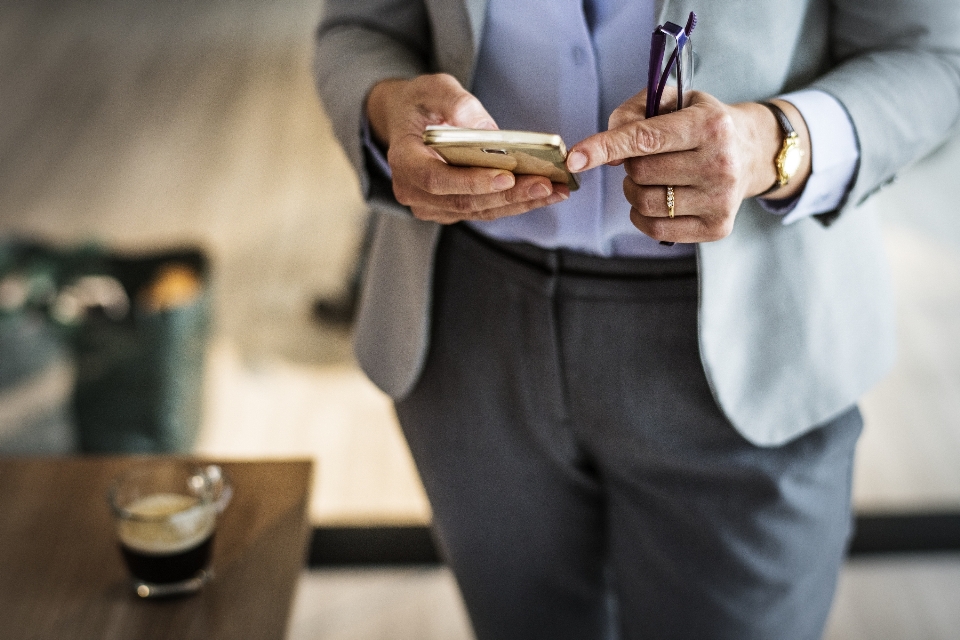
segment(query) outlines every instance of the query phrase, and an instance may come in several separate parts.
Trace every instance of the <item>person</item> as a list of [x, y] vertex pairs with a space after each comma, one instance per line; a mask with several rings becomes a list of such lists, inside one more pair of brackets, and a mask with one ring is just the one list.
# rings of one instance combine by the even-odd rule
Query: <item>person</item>
[[[744, 3], [691, 3], [657, 0], [583, 0], [537, 4], [528, 0], [329, 0], [317, 33], [315, 64], [318, 89], [376, 218], [354, 340], [359, 363], [392, 398], [433, 508], [433, 530], [461, 589], [477, 638], [818, 638], [822, 633], [850, 530], [851, 465], [862, 421], [855, 403], [895, 359], [891, 296], [872, 195], [945, 138], [960, 116], [960, 4], [946, 0], [756, 0]], [[445, 165], [420, 137], [430, 124], [548, 131], [572, 143], [566, 164], [582, 181], [576, 192], [537, 176]], [[700, 17], [693, 39], [696, 74], [682, 109], [646, 119], [644, 87], [650, 32], [667, 19], [682, 25], [692, 8]], [[792, 129], [804, 153], [799, 167], [777, 169]]]

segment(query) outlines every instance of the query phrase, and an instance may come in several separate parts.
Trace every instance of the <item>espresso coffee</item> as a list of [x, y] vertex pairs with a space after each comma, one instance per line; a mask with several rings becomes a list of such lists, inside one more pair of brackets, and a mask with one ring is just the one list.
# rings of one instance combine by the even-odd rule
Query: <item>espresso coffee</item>
[[141, 581], [156, 584], [173, 583], [191, 579], [201, 570], [208, 566], [212, 548], [216, 514], [210, 505], [201, 504], [196, 498], [184, 495], [165, 493], [159, 493], [137, 499], [126, 507], [132, 517], [119, 523], [120, 547], [131, 573]]

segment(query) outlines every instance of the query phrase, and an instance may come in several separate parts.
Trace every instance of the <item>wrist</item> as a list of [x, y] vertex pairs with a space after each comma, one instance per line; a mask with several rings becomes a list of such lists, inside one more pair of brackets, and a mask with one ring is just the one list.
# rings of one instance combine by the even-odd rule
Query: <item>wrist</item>
[[[809, 132], [800, 111], [792, 104], [783, 100], [775, 99], [768, 102], [780, 110], [788, 122], [783, 124], [777, 123], [778, 141], [778, 146], [773, 159], [775, 178], [760, 195], [771, 200], [784, 200], [794, 198], [802, 192], [812, 169], [812, 158]], [[799, 164], [784, 171], [780, 163], [788, 158], [788, 147], [794, 147], [789, 153], [799, 152]], [[775, 110], [763, 105], [777, 122], [777, 116], [773, 114]], [[792, 128], [793, 134], [788, 135], [785, 131], [785, 127]]]
[[747, 149], [746, 172], [744, 198], [759, 196], [775, 200], [792, 198], [801, 193], [811, 172], [811, 156], [809, 132], [799, 111], [789, 102], [776, 99], [769, 101], [782, 109], [797, 134], [797, 142], [802, 154], [800, 166], [787, 183], [772, 190], [771, 186], [777, 184], [779, 178], [776, 160], [784, 145], [784, 133], [773, 112], [766, 106], [760, 103], [741, 103], [731, 106], [741, 119], [742, 138]]
[[782, 135], [775, 118], [768, 108], [759, 103], [751, 102], [732, 105], [733, 110], [740, 116], [741, 138], [746, 149], [745, 162], [744, 198], [754, 197], [768, 190], [778, 177], [774, 160], [782, 144]]

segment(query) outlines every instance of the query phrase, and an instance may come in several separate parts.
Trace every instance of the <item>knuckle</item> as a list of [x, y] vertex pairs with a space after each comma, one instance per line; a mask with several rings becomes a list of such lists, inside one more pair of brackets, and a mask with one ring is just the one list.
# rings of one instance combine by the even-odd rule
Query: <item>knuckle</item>
[[649, 215], [654, 216], [659, 212], [661, 216], [666, 207], [666, 197], [663, 189], [648, 188], [643, 190], [642, 195], [642, 210]]
[[421, 178], [421, 188], [428, 193], [436, 195], [441, 194], [444, 182], [438, 172], [432, 171], [428, 171], [423, 174]]
[[642, 161], [642, 158], [629, 158], [624, 163], [624, 168], [629, 180], [637, 184], [644, 184], [646, 178], [647, 172], [645, 169], [646, 163]]
[[402, 183], [394, 182], [393, 189], [394, 195], [399, 203], [406, 206], [410, 206], [414, 204], [411, 191], [404, 185]]
[[454, 224], [464, 218], [457, 213], [431, 207], [423, 207], [425, 208], [412, 209], [414, 216], [421, 220], [426, 221], [433, 222], [444, 225]]
[[439, 221], [433, 210], [427, 208], [419, 207], [411, 207], [411, 211], [414, 216], [418, 219], [426, 221]]
[[624, 179], [623, 188], [623, 192], [626, 199], [631, 205], [639, 210], [641, 208], [646, 209], [643, 199], [643, 190], [628, 177]]
[[731, 137], [734, 130], [734, 124], [732, 116], [725, 111], [721, 110], [712, 111], [712, 115], [706, 119], [704, 126], [705, 132], [710, 140], [719, 141], [725, 140]]
[[650, 218], [647, 223], [647, 235], [655, 239], [660, 240], [664, 238], [668, 227], [665, 218]]
[[470, 196], [463, 194], [455, 194], [447, 197], [445, 205], [452, 211], [463, 213], [472, 213], [476, 209], [475, 204], [475, 200]]
[[664, 140], [664, 134], [657, 128], [637, 126], [634, 130], [632, 143], [635, 148], [642, 152], [652, 154], [657, 153], [663, 148]]
[[590, 157], [592, 161], [606, 162], [613, 158], [622, 157], [626, 155], [628, 144], [623, 141], [621, 137], [617, 136], [610, 136], [604, 138], [599, 147], [601, 158], [595, 158], [591, 150]]
[[398, 145], [392, 144], [387, 147], [386, 152], [386, 159], [388, 164], [393, 172], [396, 172], [399, 158], [399, 152]]
[[399, 141], [395, 144], [388, 145], [386, 156], [387, 162], [391, 169], [394, 175], [403, 171], [405, 152], [404, 145], [404, 141]]
[[521, 203], [530, 200], [529, 191], [515, 187], [496, 194], [497, 200], [504, 204], [510, 205]]
[[712, 202], [715, 203], [715, 210], [722, 212], [720, 215], [725, 218], [734, 216], [739, 208], [741, 200], [732, 181], [721, 185], [716, 188], [708, 191]]
[[735, 220], [735, 215], [729, 215], [724, 217], [719, 227], [719, 231], [722, 235], [721, 234], [721, 238], [729, 236], [733, 232]]
[[708, 222], [706, 224], [705, 234], [709, 241], [717, 241], [725, 238], [731, 234], [733, 230], [733, 217], [725, 216], [720, 219]]

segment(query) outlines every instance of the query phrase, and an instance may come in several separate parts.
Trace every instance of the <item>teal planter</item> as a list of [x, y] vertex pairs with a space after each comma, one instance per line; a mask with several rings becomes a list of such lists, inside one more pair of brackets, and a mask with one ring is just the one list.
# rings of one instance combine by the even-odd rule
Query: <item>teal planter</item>
[[13, 314], [0, 314], [0, 455], [63, 455], [75, 452], [77, 447], [75, 430], [70, 416], [72, 368], [70, 355], [58, 332], [43, 314], [35, 311], [25, 311]]
[[[116, 321], [103, 312], [90, 313], [79, 325], [72, 339], [77, 366], [76, 386], [73, 398], [74, 416], [81, 450], [90, 453], [183, 453], [192, 450], [201, 424], [205, 355], [209, 331], [210, 302], [206, 260], [198, 251], [184, 251], [137, 258], [109, 258], [107, 271], [121, 282], [133, 304], [128, 316]], [[201, 277], [202, 286], [198, 295], [188, 303], [164, 310], [150, 311], [137, 304], [143, 290], [161, 267], [173, 263], [187, 265]]]

